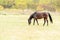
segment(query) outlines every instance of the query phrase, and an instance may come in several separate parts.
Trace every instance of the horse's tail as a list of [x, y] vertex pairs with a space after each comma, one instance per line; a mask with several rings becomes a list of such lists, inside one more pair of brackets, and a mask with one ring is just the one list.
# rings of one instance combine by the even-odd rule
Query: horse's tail
[[50, 20], [51, 23], [53, 23], [52, 17], [51, 17], [50, 13], [48, 13]]

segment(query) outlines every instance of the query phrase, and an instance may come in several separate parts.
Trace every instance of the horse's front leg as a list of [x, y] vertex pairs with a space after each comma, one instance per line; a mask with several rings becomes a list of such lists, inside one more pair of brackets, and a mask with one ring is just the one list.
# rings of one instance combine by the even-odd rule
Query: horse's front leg
[[34, 18], [33, 25], [35, 25], [35, 20]]
[[37, 24], [39, 25], [37, 18], [36, 20]]
[[47, 21], [47, 27], [48, 25], [48, 19]]
[[45, 25], [46, 21], [46, 19], [44, 19], [44, 22], [43, 27]]

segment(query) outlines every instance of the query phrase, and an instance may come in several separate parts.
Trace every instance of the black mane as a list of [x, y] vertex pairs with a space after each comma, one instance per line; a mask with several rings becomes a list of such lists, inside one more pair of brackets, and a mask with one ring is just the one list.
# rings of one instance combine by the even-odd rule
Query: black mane
[[35, 17], [32, 17], [37, 13], [35, 12], [32, 14], [31, 15], [29, 18], [30, 21], [31, 19]]

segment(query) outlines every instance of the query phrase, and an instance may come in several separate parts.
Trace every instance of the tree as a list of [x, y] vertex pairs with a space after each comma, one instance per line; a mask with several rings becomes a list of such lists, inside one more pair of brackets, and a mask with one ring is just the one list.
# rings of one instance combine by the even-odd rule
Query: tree
[[1, 4], [0, 2], [0, 6], [1, 5], [5, 8], [10, 8], [14, 5], [15, 5], [14, 1], [15, 3], [15, 0], [3, 0]]

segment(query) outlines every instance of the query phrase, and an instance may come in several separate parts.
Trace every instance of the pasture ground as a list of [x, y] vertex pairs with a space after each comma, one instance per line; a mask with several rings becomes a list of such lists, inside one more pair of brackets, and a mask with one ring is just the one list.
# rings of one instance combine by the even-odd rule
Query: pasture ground
[[50, 20], [49, 22], [49, 26], [45, 25], [44, 27], [43, 24], [43, 19], [39, 19], [39, 27], [37, 24], [33, 25], [31, 24], [29, 27], [27, 20], [28, 19], [30, 15], [0, 15], [0, 40], [60, 40], [60, 15], [58, 14], [53, 13], [51, 14], [53, 19], [53, 24], [50, 23]]

